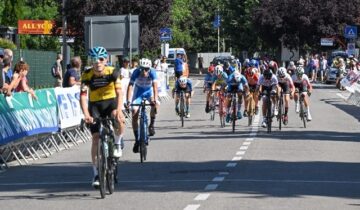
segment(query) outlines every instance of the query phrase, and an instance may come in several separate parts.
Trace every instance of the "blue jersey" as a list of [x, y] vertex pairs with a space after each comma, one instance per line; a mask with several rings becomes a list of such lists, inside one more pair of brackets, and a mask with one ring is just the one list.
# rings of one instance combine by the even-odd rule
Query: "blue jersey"
[[157, 82], [157, 77], [156, 70], [152, 68], [150, 68], [149, 73], [150, 74], [146, 77], [142, 75], [142, 69], [140, 68], [136, 68], [138, 69], [135, 69], [131, 76], [131, 78], [129, 84], [134, 86], [133, 100], [137, 98], [148, 98], [152, 96], [153, 94], [153, 83]]
[[246, 79], [243, 75], [239, 75], [241, 76], [240, 82], [237, 82], [235, 79], [235, 73], [230, 74], [227, 80], [227, 84], [229, 88], [237, 88], [239, 90], [243, 90], [244, 86], [247, 86], [248, 84], [247, 80]]
[[222, 74], [218, 76], [214, 74], [212, 78], [213, 83], [215, 82], [217, 84], [221, 84], [226, 83], [227, 79], [228, 79], [228, 75], [224, 72], [222, 72]]
[[175, 92], [179, 91], [180, 90], [184, 90], [188, 92], [191, 92], [192, 90], [192, 81], [189, 79], [187, 79], [187, 82], [186, 87], [182, 88], [180, 85], [180, 84], [179, 80], [176, 81], [175, 86]]
[[180, 58], [176, 58], [174, 62], [175, 62], [175, 67], [174, 67], [176, 72], [182, 72], [183, 70], [183, 60]]
[[204, 81], [204, 87], [206, 88], [210, 88], [212, 86], [213, 82], [213, 75], [209, 73], [208, 72], [205, 76]]

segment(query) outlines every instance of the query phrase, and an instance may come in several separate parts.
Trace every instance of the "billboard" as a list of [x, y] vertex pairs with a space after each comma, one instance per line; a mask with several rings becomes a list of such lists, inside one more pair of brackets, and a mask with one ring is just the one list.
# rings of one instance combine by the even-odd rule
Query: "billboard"
[[139, 23], [139, 19], [138, 15], [120, 15], [118, 16], [86, 16], [84, 21], [85, 27], [85, 42], [86, 50], [96, 46], [102, 46], [106, 48], [108, 52], [118, 55], [127, 55], [131, 53], [139, 53], [139, 40], [140, 34]]
[[50, 35], [51, 33], [51, 31], [54, 25], [54, 21], [50, 20], [18, 20], [18, 34], [31, 34]]

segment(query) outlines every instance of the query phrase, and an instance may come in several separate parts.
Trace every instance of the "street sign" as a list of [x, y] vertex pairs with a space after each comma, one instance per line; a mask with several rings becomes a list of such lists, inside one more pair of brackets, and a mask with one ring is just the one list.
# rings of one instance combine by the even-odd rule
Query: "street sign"
[[357, 38], [357, 26], [351, 26], [347, 25], [346, 27], [345, 25], [344, 36], [344, 37], [349, 39], [353, 39]]
[[321, 38], [321, 46], [333, 46], [333, 44], [334, 40], [331, 38]]
[[221, 19], [220, 15], [216, 15], [214, 20], [213, 23], [213, 27], [215, 28], [219, 28], [221, 24]]
[[160, 41], [162, 42], [171, 41], [172, 37], [172, 33], [170, 28], [161, 28], [160, 31]]
[[356, 53], [356, 48], [355, 43], [348, 43], [347, 46], [347, 54], [350, 55], [355, 55]]

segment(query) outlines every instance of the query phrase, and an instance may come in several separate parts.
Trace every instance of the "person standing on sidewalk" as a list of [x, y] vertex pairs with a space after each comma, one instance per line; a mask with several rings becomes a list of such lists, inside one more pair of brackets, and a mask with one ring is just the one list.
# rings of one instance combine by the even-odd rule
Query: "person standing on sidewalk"
[[62, 75], [62, 62], [63, 58], [62, 54], [57, 54], [57, 58], [55, 63], [54, 63], [52, 71], [53, 71], [53, 76], [54, 76], [56, 80], [54, 86], [55, 87], [62, 87], [63, 76]]
[[203, 62], [204, 62], [203, 58], [201, 54], [199, 54], [198, 61], [199, 74], [202, 74], [203, 68]]

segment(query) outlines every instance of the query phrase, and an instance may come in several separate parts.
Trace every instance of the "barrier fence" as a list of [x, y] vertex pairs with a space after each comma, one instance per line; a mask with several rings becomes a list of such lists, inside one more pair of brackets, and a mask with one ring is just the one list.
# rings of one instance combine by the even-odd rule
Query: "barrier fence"
[[358, 71], [349, 71], [349, 72], [346, 77], [341, 80], [341, 85], [345, 87], [348, 92], [350, 92], [350, 94], [346, 100], [349, 103], [358, 106], [360, 106], [360, 72]]
[[[85, 143], [91, 139], [91, 133], [87, 128], [80, 130], [80, 123], [83, 116], [79, 103], [80, 95], [80, 88], [77, 86], [69, 88], [51, 88], [36, 90], [35, 93], [38, 99], [34, 101], [28, 93], [14, 93], [10, 98], [0, 94], [0, 170], [4, 170], [9, 167], [9, 162], [16, 160], [19, 165], [26, 165], [30, 161], [48, 157], [57, 152]], [[159, 101], [165, 102], [171, 99], [168, 93], [169, 89], [166, 84], [163, 72], [158, 72], [159, 79]], [[126, 119], [125, 123], [127, 127], [131, 127], [131, 114], [123, 110]], [[123, 82], [123, 91], [126, 92], [129, 80], [124, 79]]]

